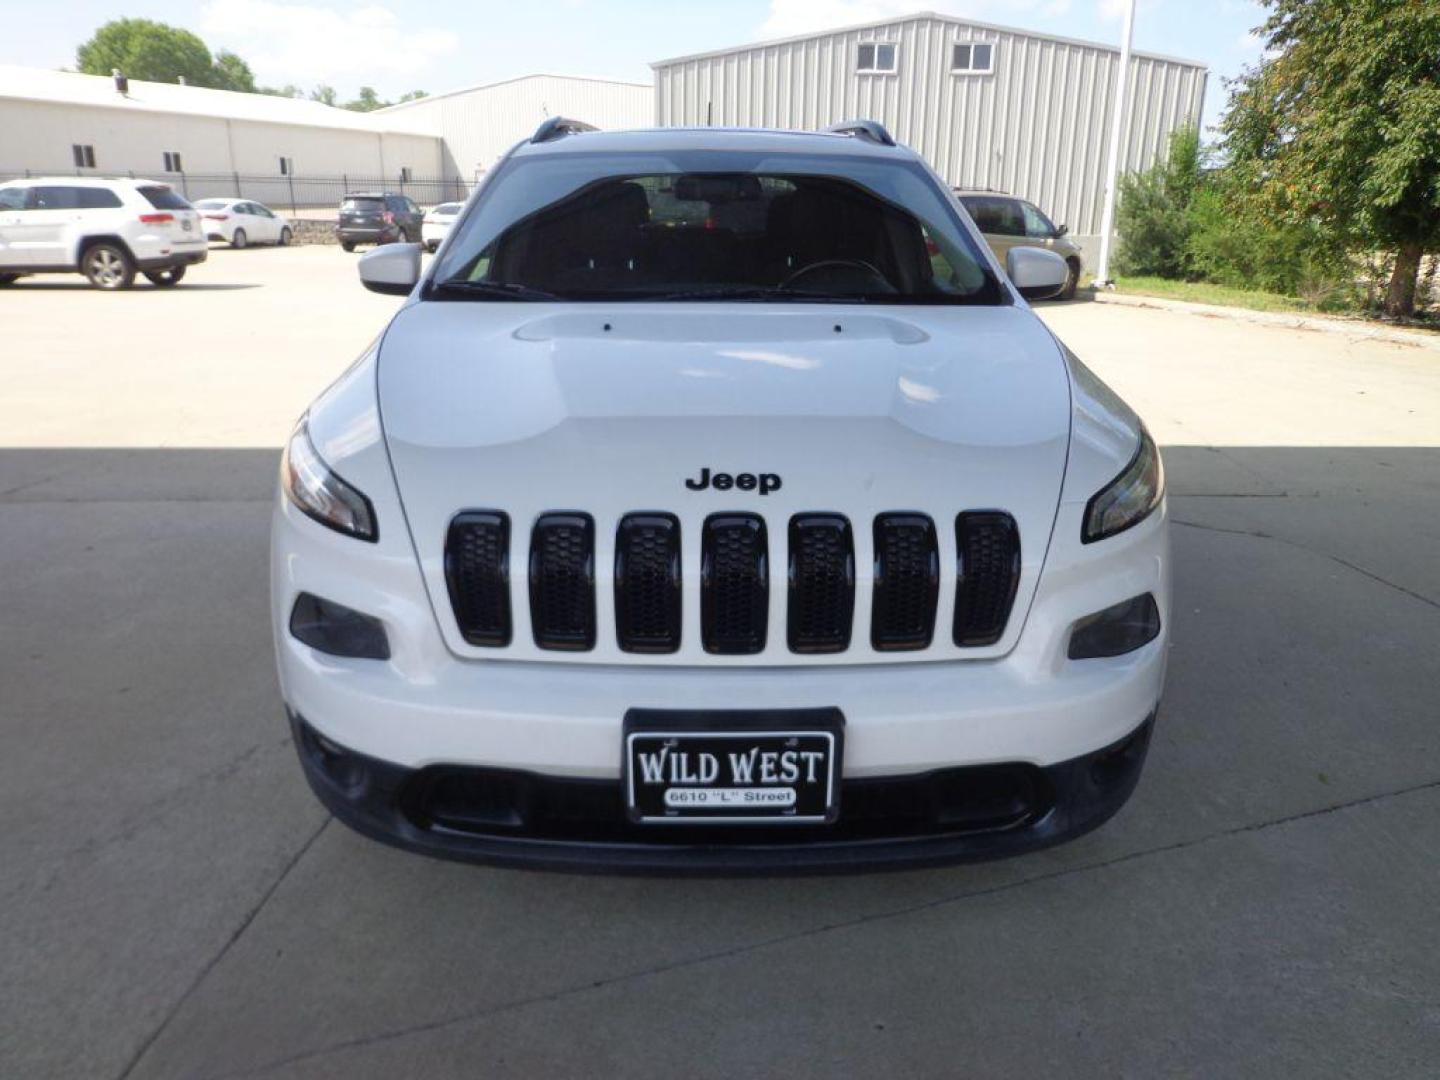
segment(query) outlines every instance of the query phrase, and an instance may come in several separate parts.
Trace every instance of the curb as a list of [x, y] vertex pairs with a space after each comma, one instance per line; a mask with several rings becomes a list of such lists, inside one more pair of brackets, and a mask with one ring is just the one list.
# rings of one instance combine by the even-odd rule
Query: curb
[[1353, 320], [1278, 312], [1268, 312], [1137, 295], [1094, 290], [1093, 297], [1095, 302], [1134, 307], [1150, 308], [1261, 325], [1345, 335], [1358, 340], [1380, 341], [1423, 348], [1440, 352], [1440, 333], [1407, 330]]

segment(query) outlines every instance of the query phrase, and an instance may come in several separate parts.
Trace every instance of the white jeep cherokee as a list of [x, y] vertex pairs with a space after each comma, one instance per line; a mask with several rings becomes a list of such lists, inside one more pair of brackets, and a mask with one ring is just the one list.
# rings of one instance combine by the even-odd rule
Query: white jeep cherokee
[[813, 134], [713, 129], [604, 133], [555, 119], [501, 160], [466, 206], [439, 256], [422, 276], [418, 244], [380, 247], [360, 265], [367, 286], [410, 296], [378, 341], [312, 406], [287, 446], [273, 526], [272, 595], [280, 680], [304, 772], [323, 803], [363, 834], [435, 855], [565, 869], [742, 872], [909, 866], [1018, 853], [1082, 834], [1112, 816], [1137, 784], [1162, 688], [1169, 612], [1168, 538], [1160, 458], [1140, 419], [1055, 339], [1024, 301], [1062, 288], [1067, 268], [1054, 254], [1017, 248], [1003, 273], [953, 196], [921, 159], [869, 122]]
[[16, 180], [0, 184], [0, 285], [7, 285], [26, 274], [79, 271], [95, 286], [106, 290], [129, 288], [138, 270], [157, 286], [178, 285], [189, 265], [206, 261], [209, 246], [197, 212], [170, 185], [150, 180], [60, 176]]

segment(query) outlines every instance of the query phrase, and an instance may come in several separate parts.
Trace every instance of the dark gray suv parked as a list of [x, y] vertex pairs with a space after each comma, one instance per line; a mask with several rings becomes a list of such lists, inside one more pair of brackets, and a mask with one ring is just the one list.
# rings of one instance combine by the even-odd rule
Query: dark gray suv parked
[[423, 212], [408, 196], [385, 192], [358, 192], [344, 195], [341, 203], [335, 234], [345, 251], [353, 251], [358, 244], [367, 243], [420, 242]]

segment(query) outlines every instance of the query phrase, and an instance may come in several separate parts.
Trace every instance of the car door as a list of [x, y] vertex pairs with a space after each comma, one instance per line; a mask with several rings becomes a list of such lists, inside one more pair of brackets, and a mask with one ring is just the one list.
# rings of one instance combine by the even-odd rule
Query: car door
[[277, 243], [279, 239], [280, 229], [279, 219], [264, 205], [256, 203], [250, 204], [257, 225], [257, 237], [267, 243]]
[[68, 266], [72, 261], [72, 253], [67, 250], [66, 236], [70, 226], [79, 222], [82, 217], [79, 194], [85, 190], [69, 186], [46, 185], [30, 188], [31, 194], [12, 242], [14, 249], [22, 253], [22, 264], [32, 266]]
[[17, 248], [16, 241], [21, 236], [30, 189], [22, 187], [0, 188], [0, 269], [27, 265], [25, 258], [26, 253], [23, 246]]

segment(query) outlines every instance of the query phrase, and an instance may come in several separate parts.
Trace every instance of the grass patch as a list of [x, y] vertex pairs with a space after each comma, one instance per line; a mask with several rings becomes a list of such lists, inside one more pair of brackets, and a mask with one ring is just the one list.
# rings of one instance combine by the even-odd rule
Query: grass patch
[[1153, 296], [1189, 302], [1237, 307], [1262, 311], [1295, 312], [1317, 312], [1320, 308], [1299, 298], [1257, 290], [1252, 290], [1203, 282], [1188, 282], [1145, 276], [1128, 276], [1116, 279], [1116, 291], [1123, 294]]

